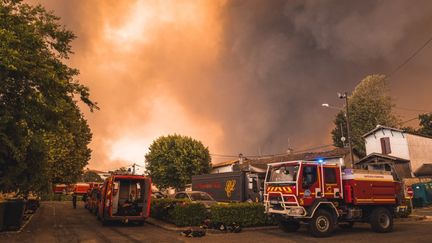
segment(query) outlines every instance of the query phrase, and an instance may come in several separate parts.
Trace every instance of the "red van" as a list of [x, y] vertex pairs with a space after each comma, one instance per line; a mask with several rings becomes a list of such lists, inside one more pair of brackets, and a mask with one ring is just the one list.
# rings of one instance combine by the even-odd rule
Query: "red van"
[[102, 221], [103, 226], [109, 221], [136, 222], [142, 225], [148, 216], [149, 218], [150, 211], [151, 189], [151, 179], [144, 176], [136, 175], [112, 175], [105, 180], [100, 192], [100, 198], [97, 213], [97, 218]]

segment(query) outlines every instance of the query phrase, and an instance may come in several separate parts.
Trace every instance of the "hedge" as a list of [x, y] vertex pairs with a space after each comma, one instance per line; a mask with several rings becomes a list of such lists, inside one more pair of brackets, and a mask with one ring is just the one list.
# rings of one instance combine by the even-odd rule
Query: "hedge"
[[214, 223], [222, 223], [228, 225], [235, 223], [241, 225], [242, 227], [259, 226], [273, 224], [273, 222], [269, 219], [265, 213], [265, 209], [263, 204], [259, 203], [231, 203], [227, 204], [219, 204], [211, 206], [211, 221]]
[[203, 221], [207, 218], [208, 218], [209, 214], [207, 210], [203, 204], [199, 203], [198, 203], [182, 202], [184, 203], [177, 204], [174, 208], [170, 215], [173, 223], [178, 226], [196, 226], [202, 224]]
[[199, 203], [193, 203], [188, 201], [177, 199], [152, 199], [151, 204], [151, 217], [163, 220], [169, 222], [173, 223], [178, 226], [195, 226], [200, 225], [207, 217], [208, 219], [209, 214], [204, 205]]
[[179, 226], [196, 226], [201, 224], [206, 219], [210, 219], [213, 224], [226, 224], [224, 225], [238, 224], [244, 227], [269, 225], [273, 225], [274, 223], [265, 213], [264, 205], [259, 203], [237, 203], [217, 204], [210, 207], [210, 213], [203, 204], [176, 199], [153, 199], [151, 203], [151, 217], [169, 222]]

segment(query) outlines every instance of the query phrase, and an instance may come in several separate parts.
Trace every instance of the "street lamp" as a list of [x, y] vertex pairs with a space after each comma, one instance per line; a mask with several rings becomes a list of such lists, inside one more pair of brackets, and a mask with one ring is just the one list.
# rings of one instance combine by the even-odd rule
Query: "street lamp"
[[323, 108], [324, 107], [338, 110], [343, 111], [343, 108], [330, 105], [327, 103], [322, 104]]
[[341, 99], [345, 99], [346, 114], [347, 130], [347, 134], [349, 147], [351, 160], [351, 167], [354, 163], [354, 158], [352, 146], [351, 131], [350, 124], [349, 111], [348, 100], [348, 96], [347, 92], [342, 93], [344, 94], [338, 93], [338, 97]]
[[[324, 107], [337, 110], [343, 112], [345, 118], [346, 118], [346, 114], [344, 109], [340, 107], [329, 105], [328, 103], [324, 103], [323, 105], [322, 103], [322, 107]], [[344, 134], [344, 132], [343, 127], [341, 122], [340, 126], [341, 124], [340, 130], [341, 128], [341, 140], [344, 146], [345, 146], [346, 137], [345, 139]], [[345, 120], [346, 122], [346, 119]]]

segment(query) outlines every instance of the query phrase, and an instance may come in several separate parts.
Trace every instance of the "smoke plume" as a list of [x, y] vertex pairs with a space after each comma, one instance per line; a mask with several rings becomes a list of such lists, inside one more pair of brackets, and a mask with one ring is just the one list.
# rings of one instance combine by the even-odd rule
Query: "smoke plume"
[[[342, 107], [343, 102], [337, 98], [336, 92], [351, 91], [362, 78], [373, 73], [389, 73], [428, 39], [432, 33], [432, 2], [424, 0], [367, 1], [266, 1], [262, 0], [204, 1], [185, 0], [177, 1], [76, 1], [34, 1], [30, 3], [40, 3], [60, 17], [63, 24], [79, 37], [73, 44], [74, 56], [67, 62], [81, 71], [79, 79], [91, 89], [93, 99], [99, 103], [101, 110], [92, 114], [83, 109], [94, 134], [91, 168], [105, 169], [142, 161], [150, 143], [159, 136], [175, 133], [191, 136], [202, 141], [213, 154], [268, 154], [285, 152], [289, 146], [296, 150], [331, 143], [330, 132], [336, 110], [323, 109], [322, 102]], [[427, 46], [416, 58], [387, 81], [398, 106], [432, 111], [430, 91], [432, 87], [430, 76], [432, 49]], [[396, 110], [402, 117], [411, 118], [419, 112]], [[225, 159], [214, 155], [214, 161]]]

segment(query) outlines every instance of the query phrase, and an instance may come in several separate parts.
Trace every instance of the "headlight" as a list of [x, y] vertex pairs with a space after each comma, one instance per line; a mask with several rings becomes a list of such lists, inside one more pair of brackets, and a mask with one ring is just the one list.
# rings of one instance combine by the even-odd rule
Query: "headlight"
[[290, 210], [290, 214], [293, 215], [302, 215], [304, 212], [302, 208], [293, 208]]

